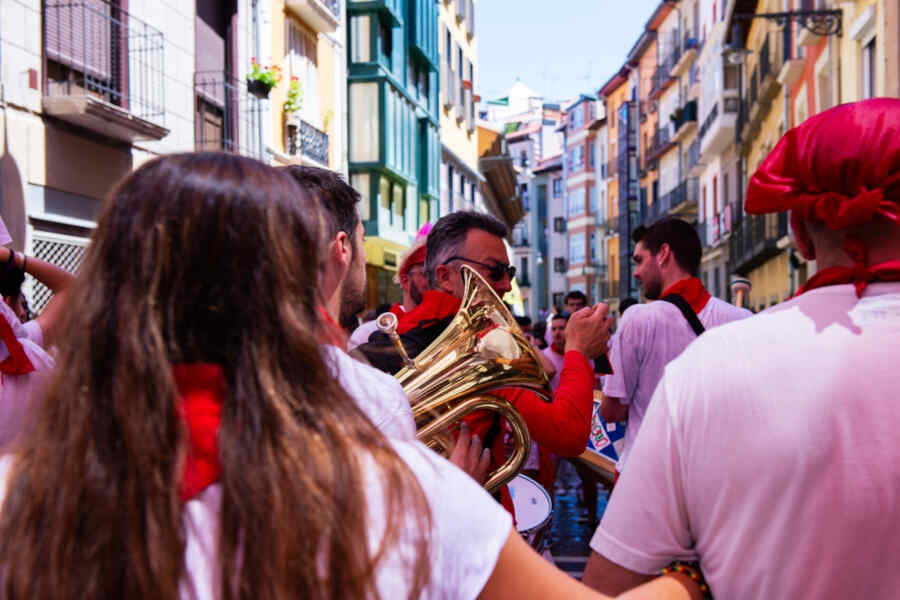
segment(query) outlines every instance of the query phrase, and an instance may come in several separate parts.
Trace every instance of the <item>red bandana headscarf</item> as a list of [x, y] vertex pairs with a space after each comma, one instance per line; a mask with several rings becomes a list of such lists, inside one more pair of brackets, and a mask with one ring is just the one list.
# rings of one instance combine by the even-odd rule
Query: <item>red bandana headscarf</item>
[[[801, 235], [800, 224], [808, 220], [824, 223], [830, 230], [839, 231], [880, 219], [900, 224], [900, 99], [880, 98], [835, 107], [814, 116], [785, 134], [752, 177], [747, 188], [746, 211], [751, 215], [792, 210], [791, 225], [796, 237]], [[854, 261], [854, 267], [836, 267], [823, 270], [813, 277], [799, 293], [818, 287], [843, 283], [854, 283], [858, 297], [871, 281], [900, 281], [900, 260], [870, 266], [865, 241], [849, 234], [845, 239], [844, 249]]]

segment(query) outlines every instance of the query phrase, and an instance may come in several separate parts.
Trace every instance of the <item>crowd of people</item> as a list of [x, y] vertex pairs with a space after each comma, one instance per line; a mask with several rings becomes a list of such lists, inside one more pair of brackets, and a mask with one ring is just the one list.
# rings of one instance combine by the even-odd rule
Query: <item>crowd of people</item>
[[[146, 162], [110, 191], [78, 276], [0, 246], [0, 589], [2, 598], [603, 598], [891, 597], [900, 591], [900, 577], [888, 558], [897, 544], [899, 463], [893, 435], [900, 418], [895, 396], [900, 384], [892, 353], [900, 341], [900, 100], [879, 99], [832, 108], [788, 132], [749, 180], [745, 209], [754, 214], [789, 211], [797, 246], [820, 270], [794, 298], [757, 315], [711, 296], [697, 277], [702, 247], [693, 226], [670, 217], [634, 231], [635, 274], [647, 303], [624, 302], [615, 332], [609, 308], [573, 291], [544, 324], [519, 321], [548, 376], [550, 401], [518, 387], [493, 391], [520, 414], [533, 441], [522, 470], [551, 491], [558, 461], [582, 455], [597, 419], [628, 424], [615, 487], [591, 542], [592, 554], [581, 583], [561, 572], [532, 549], [517, 532], [515, 506], [506, 486], [492, 496], [480, 485], [509, 452], [507, 424], [495, 413], [477, 411], [463, 418], [447, 460], [418, 442], [409, 400], [394, 375], [405, 365], [390, 335], [355, 317], [365, 309], [365, 254], [358, 193], [333, 171], [311, 167], [274, 167], [223, 152], [169, 155]], [[492, 216], [464, 211], [449, 214], [423, 229], [397, 269], [403, 301], [388, 307], [407, 356], [414, 358], [435, 341], [459, 310], [464, 290], [463, 265], [473, 269], [501, 297], [515, 275], [504, 245], [508, 229]], [[27, 273], [54, 293], [38, 317], [30, 320], [21, 290]], [[586, 492], [597, 480], [582, 468]]]

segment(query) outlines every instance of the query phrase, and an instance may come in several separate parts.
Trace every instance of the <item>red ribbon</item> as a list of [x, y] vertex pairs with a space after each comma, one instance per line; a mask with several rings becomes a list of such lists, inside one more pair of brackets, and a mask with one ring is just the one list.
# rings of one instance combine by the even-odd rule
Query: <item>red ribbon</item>
[[180, 500], [185, 503], [200, 494], [210, 485], [219, 480], [221, 470], [219, 460], [217, 439], [221, 418], [221, 411], [226, 389], [226, 383], [223, 370], [220, 365], [207, 363], [176, 364], [172, 367], [178, 393], [177, 408], [189, 431], [189, 447], [179, 487]]
[[859, 298], [868, 284], [875, 281], [887, 282], [900, 281], [900, 261], [888, 261], [870, 267], [859, 263], [853, 267], [833, 267], [822, 270], [808, 280], [797, 292], [798, 296], [810, 290], [831, 285], [853, 283]]
[[25, 352], [23, 347], [6, 318], [0, 316], [0, 339], [6, 346], [10, 355], [0, 363], [0, 373], [12, 375], [23, 375], [34, 371], [35, 369]]

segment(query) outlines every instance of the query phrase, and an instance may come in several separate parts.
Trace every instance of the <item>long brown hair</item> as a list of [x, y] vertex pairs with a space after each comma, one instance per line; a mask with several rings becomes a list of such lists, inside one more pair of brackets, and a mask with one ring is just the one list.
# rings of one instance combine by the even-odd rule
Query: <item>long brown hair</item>
[[[219, 433], [222, 497], [218, 546], [220, 579], [211, 583], [226, 598], [377, 598], [374, 579], [378, 558], [403, 535], [418, 530], [411, 570], [411, 597], [419, 594], [427, 583], [429, 511], [414, 475], [328, 372], [318, 348], [316, 276], [319, 268], [320, 213], [287, 174], [247, 158], [210, 153], [167, 156], [145, 164], [123, 181], [107, 201], [74, 288], [57, 365], [31, 430], [18, 447], [0, 520], [0, 574], [4, 598], [176, 598], [183, 578], [186, 537], [177, 490], [188, 436], [175, 407], [176, 390], [171, 371], [172, 363], [213, 362], [223, 366], [228, 386]], [[375, 556], [370, 556], [362, 452], [375, 458], [383, 485], [388, 532]]]

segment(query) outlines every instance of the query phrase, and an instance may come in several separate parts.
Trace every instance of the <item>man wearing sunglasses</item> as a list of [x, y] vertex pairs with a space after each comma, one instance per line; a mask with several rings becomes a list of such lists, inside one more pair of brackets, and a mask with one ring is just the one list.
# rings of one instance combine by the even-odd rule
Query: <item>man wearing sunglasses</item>
[[[412, 358], [423, 350], [441, 333], [457, 312], [464, 289], [461, 269], [464, 264], [478, 271], [501, 297], [511, 289], [511, 278], [515, 276], [515, 268], [510, 266], [504, 239], [508, 233], [506, 226], [490, 215], [468, 211], [460, 211], [441, 217], [428, 235], [425, 266], [431, 288], [423, 295], [422, 304], [399, 319], [398, 332]], [[578, 311], [570, 319], [567, 332], [567, 349], [560, 375], [560, 384], [549, 404], [532, 392], [519, 389], [505, 389], [495, 392], [509, 401], [523, 417], [535, 442], [559, 456], [577, 456], [584, 451], [590, 431], [594, 374], [589, 359], [606, 351], [611, 322], [604, 305]], [[494, 412], [478, 412], [467, 418], [470, 430], [491, 449], [495, 467], [505, 460], [502, 430], [503, 424]], [[372, 343], [360, 347], [374, 364], [394, 373], [400, 368], [399, 362], [386, 366], [384, 358], [387, 353], [377, 347], [370, 353], [365, 346], [381, 345]], [[512, 513], [512, 502], [505, 487], [501, 492], [501, 501]]]

